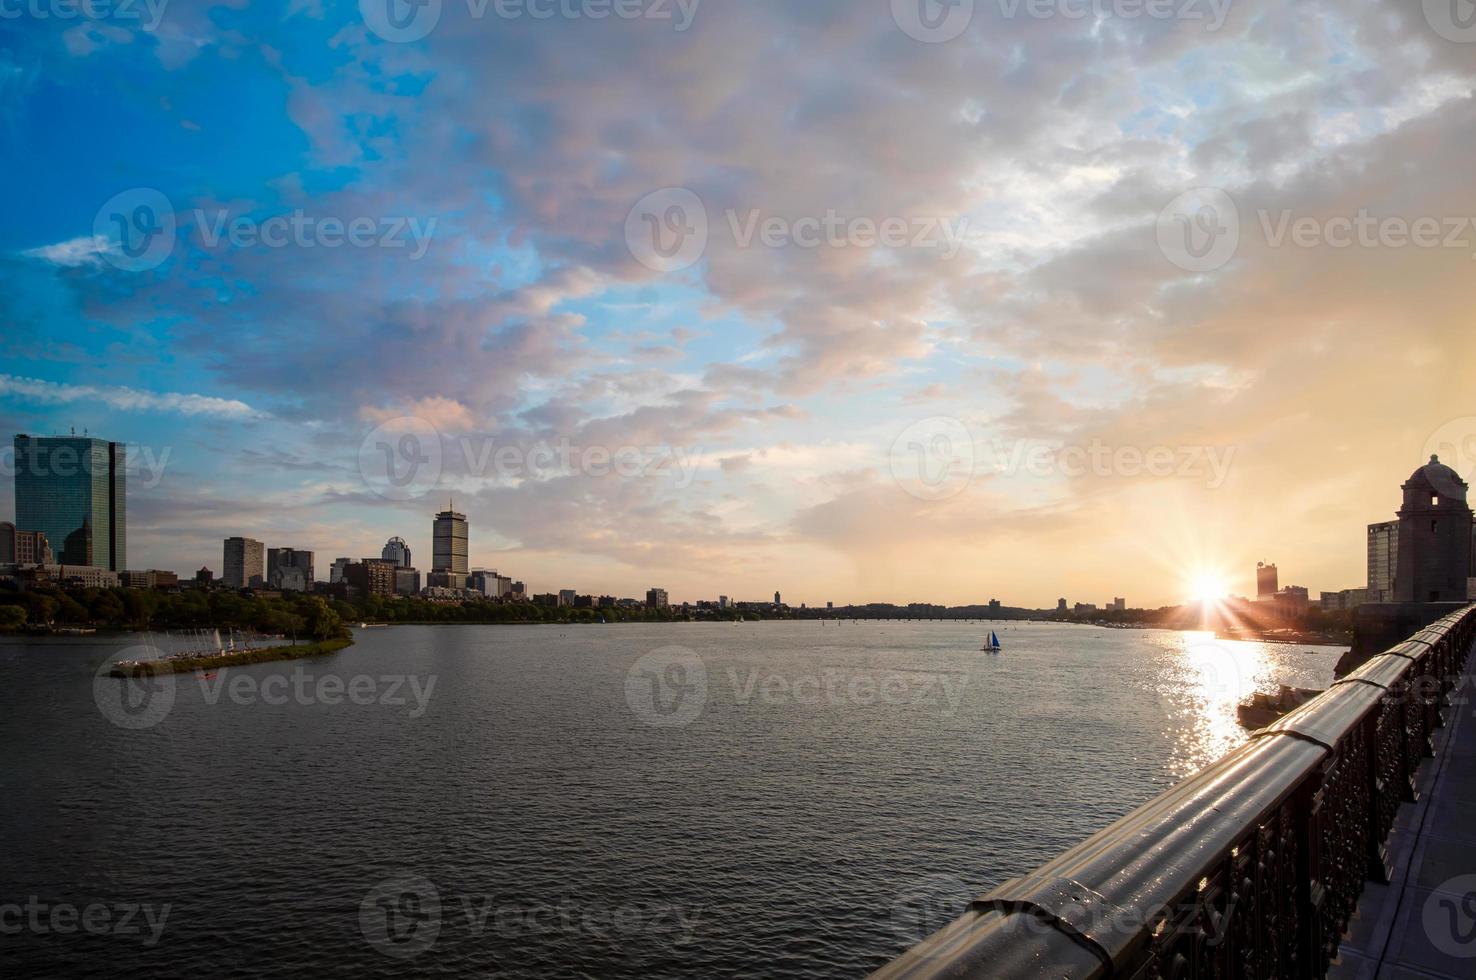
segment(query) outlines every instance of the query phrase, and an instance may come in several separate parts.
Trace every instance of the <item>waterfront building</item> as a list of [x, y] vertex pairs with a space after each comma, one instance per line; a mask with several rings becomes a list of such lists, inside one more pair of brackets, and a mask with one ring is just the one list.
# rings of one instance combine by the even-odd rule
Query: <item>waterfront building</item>
[[413, 567], [411, 550], [405, 541], [400, 536], [390, 538], [382, 550], [381, 559], [393, 562], [399, 568], [409, 569]]
[[664, 609], [669, 608], [669, 597], [666, 589], [652, 588], [646, 594], [646, 607], [651, 608]]
[[1060, 613], [1064, 613], [1068, 611], [1068, 600], [1063, 597], [1058, 599], [1057, 611]]
[[115, 588], [120, 586], [120, 577], [118, 572], [95, 566], [58, 564], [38, 566], [45, 579], [69, 589], [94, 588]]
[[449, 509], [436, 515], [433, 524], [433, 572], [446, 572], [461, 577], [460, 587], [465, 587], [465, 579], [469, 572], [469, 524], [464, 514]]
[[1399, 525], [1398, 553], [1394, 589], [1395, 602], [1439, 602], [1464, 601], [1467, 597], [1472, 566], [1473, 516], [1467, 501], [1467, 485], [1458, 473], [1432, 456], [1430, 462], [1416, 471], [1403, 486], [1403, 505], [1398, 513]]
[[603, 595], [598, 598], [598, 608], [611, 608], [615, 607], [617, 599], [613, 596]]
[[265, 550], [263, 543], [254, 539], [242, 537], [225, 538], [223, 550], [223, 568], [222, 581], [227, 587], [239, 589], [263, 587], [266, 575]]
[[717, 608], [721, 610], [725, 610], [729, 608], [731, 600], [729, 596], [723, 595], [719, 595]]
[[777, 589], [774, 595], [774, 606], [782, 606], [782, 599], [781, 594]]
[[305, 592], [311, 589], [315, 579], [314, 572], [314, 552], [289, 548], [274, 548], [267, 551], [267, 568], [266, 579], [269, 586], [274, 589]]
[[1259, 601], [1270, 601], [1274, 604], [1277, 615], [1286, 620], [1297, 619], [1305, 616], [1310, 607], [1310, 593], [1307, 588], [1298, 586], [1288, 586], [1269, 598], [1262, 597]]
[[575, 604], [576, 596], [576, 590], [561, 590], [558, 594], [558, 605], [561, 607], [570, 607]]
[[419, 571], [413, 568], [395, 567], [395, 593], [404, 596], [417, 596], [421, 591], [421, 575]]
[[1278, 569], [1276, 565], [1262, 562], [1257, 565], [1256, 579], [1257, 583], [1257, 601], [1265, 601], [1272, 600], [1279, 591], [1279, 584]]
[[1345, 610], [1352, 610], [1371, 601], [1369, 591], [1366, 587], [1332, 592], [1325, 591], [1321, 593], [1321, 608], [1326, 611]]
[[124, 444], [85, 437], [33, 437], [21, 434], [14, 437], [14, 495], [17, 527], [45, 534], [59, 564], [93, 566], [119, 572], [126, 568], [126, 448]]
[[177, 574], [171, 571], [159, 570], [145, 570], [141, 571], [126, 571], [120, 574], [120, 582], [124, 587], [140, 589], [173, 589], [178, 587], [179, 583]]
[[1368, 525], [1367, 562], [1367, 589], [1369, 602], [1394, 602], [1394, 582], [1397, 570], [1399, 531], [1399, 521], [1391, 521]]
[[396, 594], [396, 566], [391, 562], [380, 559], [366, 558], [359, 562], [351, 563], [344, 568], [344, 582], [355, 595], [363, 597], [375, 596], [388, 597]]
[[510, 595], [513, 583], [509, 577], [502, 576], [496, 571], [476, 570], [470, 573], [467, 583], [468, 588], [489, 598], [501, 599]]
[[44, 532], [17, 529], [15, 525], [8, 522], [0, 522], [0, 564], [23, 566], [48, 565], [55, 563], [54, 553]]

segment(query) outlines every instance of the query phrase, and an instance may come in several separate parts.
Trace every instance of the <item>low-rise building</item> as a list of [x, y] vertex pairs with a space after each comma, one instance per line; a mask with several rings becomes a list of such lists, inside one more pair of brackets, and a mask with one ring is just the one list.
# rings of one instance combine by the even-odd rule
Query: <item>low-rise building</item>
[[122, 572], [119, 579], [124, 587], [142, 589], [172, 589], [178, 587], [179, 583], [177, 574], [171, 571], [159, 570], [152, 570], [134, 571], [130, 570]]
[[111, 570], [93, 566], [67, 565], [45, 565], [39, 567], [46, 579], [65, 588], [114, 588], [120, 585], [119, 573]]

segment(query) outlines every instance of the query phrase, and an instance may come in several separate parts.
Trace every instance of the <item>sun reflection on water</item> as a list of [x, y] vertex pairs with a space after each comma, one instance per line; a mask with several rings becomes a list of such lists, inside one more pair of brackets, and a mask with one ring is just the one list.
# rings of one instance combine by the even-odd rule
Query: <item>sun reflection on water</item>
[[1275, 689], [1271, 658], [1263, 644], [1216, 640], [1212, 633], [1186, 633], [1177, 635], [1179, 649], [1172, 651], [1164, 672], [1158, 680], [1160, 698], [1165, 707], [1169, 734], [1175, 741], [1175, 757], [1172, 765], [1176, 775], [1187, 775], [1220, 758], [1245, 742], [1249, 734], [1239, 725], [1236, 710], [1238, 704], [1258, 689]]

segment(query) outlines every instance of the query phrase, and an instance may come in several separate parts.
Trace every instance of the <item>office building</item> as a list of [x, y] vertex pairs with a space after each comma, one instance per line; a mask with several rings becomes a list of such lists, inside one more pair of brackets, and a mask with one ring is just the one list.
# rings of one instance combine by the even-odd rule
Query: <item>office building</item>
[[120, 574], [112, 570], [94, 566], [57, 564], [38, 566], [43, 578], [68, 589], [100, 588], [115, 588], [120, 586]]
[[782, 599], [780, 591], [776, 591], [774, 594], [774, 605], [778, 606], [782, 605]]
[[330, 568], [330, 573], [329, 584], [339, 584], [343, 582], [343, 570], [352, 562], [351, 558], [341, 557], [334, 560]]
[[222, 581], [227, 587], [239, 589], [262, 587], [265, 583], [266, 569], [264, 544], [258, 540], [242, 537], [233, 537], [224, 540]]
[[381, 559], [393, 562], [399, 568], [412, 568], [413, 564], [411, 550], [405, 541], [397, 536], [391, 538], [384, 547], [381, 554]]
[[1257, 595], [1258, 601], [1265, 601], [1273, 598], [1280, 591], [1279, 584], [1278, 569], [1276, 564], [1258, 563], [1256, 576], [1257, 584]]
[[266, 580], [270, 588], [286, 591], [310, 592], [314, 581], [314, 552], [289, 548], [268, 548]]
[[469, 526], [465, 515], [449, 509], [436, 515], [433, 524], [433, 571], [450, 573], [453, 578], [460, 575], [461, 581], [457, 587], [464, 587], [469, 570]]
[[59, 564], [97, 567], [119, 572], [126, 568], [126, 447], [120, 443], [83, 437], [33, 437], [16, 434], [14, 441], [16, 527], [45, 534]]
[[1321, 593], [1320, 607], [1325, 611], [1342, 611], [1353, 610], [1369, 601], [1369, 590], [1365, 588], [1344, 590], [1333, 592], [1325, 591]]
[[421, 576], [419, 571], [413, 568], [395, 567], [395, 593], [404, 596], [417, 596], [421, 591]]
[[1368, 525], [1367, 563], [1367, 602], [1394, 602], [1394, 582], [1397, 569], [1399, 533], [1399, 521], [1393, 521]]
[[1127, 608], [1127, 602], [1125, 598], [1115, 597], [1112, 602], [1111, 609], [1118, 612], [1125, 612]]
[[1441, 602], [1466, 601], [1472, 568], [1473, 516], [1467, 501], [1467, 485], [1455, 471], [1432, 456], [1431, 461], [1416, 471], [1403, 486], [1403, 505], [1399, 512], [1399, 537], [1394, 596], [1395, 602]]
[[497, 571], [476, 570], [471, 572], [468, 580], [467, 587], [490, 598], [499, 599], [507, 597], [511, 594], [512, 581], [509, 577], [501, 576]]
[[396, 567], [393, 563], [382, 559], [367, 558], [361, 561], [348, 564], [343, 570], [344, 582], [354, 595], [362, 597], [387, 597], [395, 595], [397, 586]]
[[646, 594], [646, 606], [649, 608], [664, 609], [669, 608], [669, 597], [666, 589], [652, 588]]
[[15, 525], [8, 522], [0, 522], [0, 565], [34, 566], [55, 564], [54, 553], [44, 533], [40, 532], [17, 529]]

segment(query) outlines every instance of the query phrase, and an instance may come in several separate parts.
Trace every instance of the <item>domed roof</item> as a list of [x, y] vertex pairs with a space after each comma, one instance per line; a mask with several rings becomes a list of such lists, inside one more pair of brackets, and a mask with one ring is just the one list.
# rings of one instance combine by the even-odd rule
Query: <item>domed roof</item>
[[1430, 462], [1416, 470], [1412, 475], [1406, 486], [1412, 488], [1428, 488], [1438, 494], [1465, 500], [1467, 484], [1456, 470], [1440, 462], [1438, 455], [1431, 457]]

